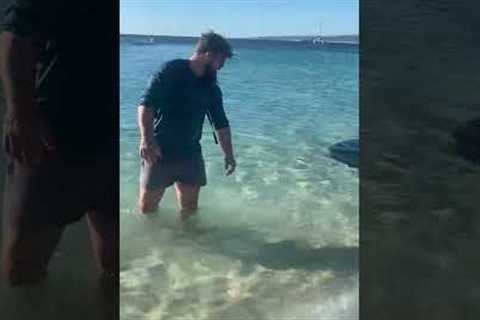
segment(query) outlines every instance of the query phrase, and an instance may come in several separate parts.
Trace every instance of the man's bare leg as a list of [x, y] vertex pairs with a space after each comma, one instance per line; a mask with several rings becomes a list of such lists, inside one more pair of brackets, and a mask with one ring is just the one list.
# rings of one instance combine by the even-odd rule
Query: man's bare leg
[[141, 213], [146, 214], [152, 213], [158, 210], [158, 207], [161, 200], [166, 189], [150, 190], [140, 187], [138, 207]]
[[102, 302], [102, 311], [105, 315], [105, 319], [113, 319], [118, 312], [118, 305], [117, 300], [119, 289], [119, 222], [118, 218], [113, 218], [105, 216], [102, 212], [96, 211], [89, 211], [87, 215], [87, 220], [89, 228], [91, 241], [96, 260], [101, 270], [101, 274], [99, 284], [100, 294], [100, 298]]
[[186, 220], [197, 212], [198, 208], [198, 203], [200, 188], [200, 186], [189, 185], [181, 182], [176, 182], [175, 185], [177, 200], [177, 202], [180, 208], [182, 221]]
[[102, 272], [103, 276], [118, 276], [119, 256], [119, 244], [118, 235], [119, 223], [118, 219], [110, 218], [106, 216], [102, 213], [97, 211], [88, 211], [87, 218], [93, 250], [98, 264]]
[[33, 229], [16, 226], [16, 224], [7, 224], [4, 228], [5, 232], [2, 263], [3, 271], [3, 277], [8, 285], [13, 286], [33, 285], [40, 282], [45, 279], [46, 275], [47, 266], [52, 255], [60, 239], [63, 232], [64, 227], [53, 227], [37, 228]]

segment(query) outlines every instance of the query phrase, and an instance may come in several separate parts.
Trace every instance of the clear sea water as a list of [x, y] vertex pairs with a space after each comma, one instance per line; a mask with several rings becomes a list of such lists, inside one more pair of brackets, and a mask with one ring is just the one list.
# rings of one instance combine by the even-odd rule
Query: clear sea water
[[223, 155], [219, 146], [214, 144], [209, 123], [205, 123], [202, 144], [206, 165], [208, 185], [201, 190], [199, 218], [190, 229], [184, 230], [175, 223], [178, 212], [173, 188], [168, 189], [157, 213], [147, 216], [141, 215], [136, 208], [138, 191], [139, 159], [137, 153], [139, 135], [136, 122], [136, 105], [150, 75], [169, 59], [190, 57], [193, 44], [171, 43], [144, 45], [121, 42], [121, 48], [121, 267], [121, 319], [354, 319], [358, 319], [358, 274], [356, 254], [359, 245], [358, 218], [358, 171], [328, 157], [328, 147], [338, 141], [358, 137], [358, 50], [334, 49], [327, 46], [313, 49], [296, 45], [272, 46], [267, 44], [236, 46], [236, 57], [227, 62], [218, 76], [224, 97], [224, 105], [232, 127], [234, 148], [238, 166], [235, 174], [227, 178], [223, 173]]

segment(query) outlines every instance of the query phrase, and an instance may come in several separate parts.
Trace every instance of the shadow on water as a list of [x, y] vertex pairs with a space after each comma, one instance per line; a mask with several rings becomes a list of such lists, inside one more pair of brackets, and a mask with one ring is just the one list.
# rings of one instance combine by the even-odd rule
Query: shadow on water
[[358, 272], [358, 247], [329, 247], [315, 248], [305, 247], [293, 240], [280, 241], [282, 242], [264, 244], [261, 248], [257, 260], [258, 263], [268, 268], [275, 269], [283, 269], [294, 268], [310, 270], [321, 270], [326, 269], [338, 272], [344, 272], [353, 273]]
[[[178, 234], [178, 240], [182, 239], [188, 241], [194, 246], [205, 252], [221, 255], [242, 261], [242, 272], [248, 272], [254, 265], [260, 265], [266, 268], [275, 270], [298, 269], [311, 271], [320, 270], [326, 270], [347, 275], [358, 273], [358, 247], [346, 247], [338, 246], [314, 247], [305, 241], [298, 239], [291, 239], [274, 242], [269, 242], [261, 232], [254, 230], [247, 226], [237, 226], [205, 225], [205, 217], [197, 216], [185, 225]], [[160, 221], [154, 222], [155, 218], [150, 222], [162, 223]]]

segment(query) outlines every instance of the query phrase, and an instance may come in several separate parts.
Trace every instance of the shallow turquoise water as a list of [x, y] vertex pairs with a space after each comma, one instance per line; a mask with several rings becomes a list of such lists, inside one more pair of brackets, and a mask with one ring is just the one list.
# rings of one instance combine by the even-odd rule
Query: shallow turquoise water
[[328, 157], [328, 146], [340, 140], [358, 138], [358, 53], [351, 50], [312, 49], [295, 47], [271, 48], [267, 46], [236, 48], [237, 56], [226, 64], [219, 77], [224, 96], [224, 103], [233, 131], [233, 140], [238, 166], [236, 173], [230, 177], [223, 176], [223, 156], [219, 146], [214, 144], [209, 125], [205, 123], [202, 144], [206, 164], [208, 185], [201, 190], [199, 220], [193, 230], [183, 231], [175, 225], [177, 213], [174, 190], [168, 189], [158, 213], [151, 216], [141, 216], [136, 209], [139, 170], [137, 153], [138, 133], [136, 122], [136, 104], [151, 73], [167, 60], [180, 57], [188, 58], [193, 46], [185, 44], [163, 44], [144, 46], [121, 43], [121, 319], [227, 319], [358, 318], [358, 273], [356, 262], [356, 249], [358, 245], [358, 172]]

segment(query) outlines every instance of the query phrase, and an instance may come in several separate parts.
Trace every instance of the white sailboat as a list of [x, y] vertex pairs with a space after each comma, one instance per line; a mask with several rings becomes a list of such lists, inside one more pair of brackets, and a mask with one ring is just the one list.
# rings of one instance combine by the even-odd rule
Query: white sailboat
[[322, 25], [320, 22], [319, 30], [319, 34], [318, 36], [313, 38], [312, 40], [312, 44], [316, 45], [320, 45], [325, 43], [325, 41], [322, 37]]

